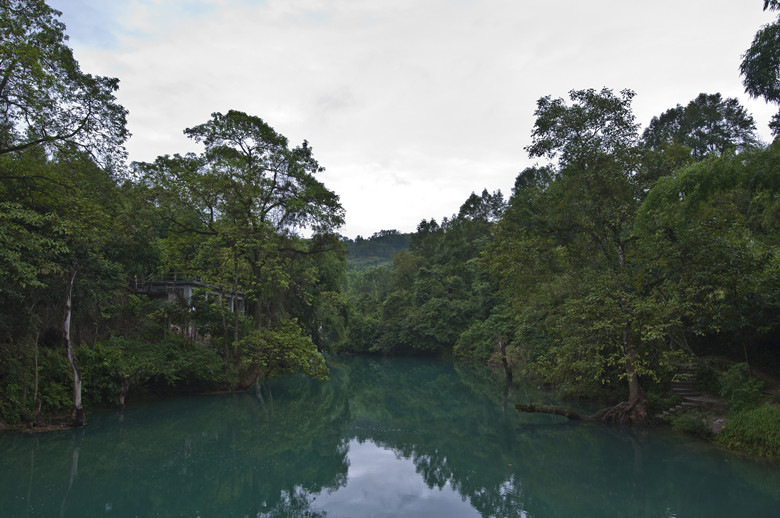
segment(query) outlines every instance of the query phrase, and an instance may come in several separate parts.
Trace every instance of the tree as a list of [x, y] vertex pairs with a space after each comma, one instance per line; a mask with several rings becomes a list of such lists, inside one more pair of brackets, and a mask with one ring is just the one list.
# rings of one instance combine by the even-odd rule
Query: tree
[[778, 308], [780, 236], [780, 150], [776, 144], [767, 148], [737, 155], [730, 153], [680, 169], [673, 175], [661, 179], [651, 191], [637, 214], [635, 232], [643, 255], [642, 276], [652, 288], [653, 295], [666, 305], [673, 307], [683, 331], [688, 335], [705, 337], [708, 345], [724, 341], [728, 346], [721, 351], [739, 360], [744, 354], [746, 362], [749, 349], [760, 350], [762, 341], [771, 342], [780, 327]]
[[66, 44], [65, 26], [57, 19], [62, 13], [51, 8], [42, 0], [1, 0], [0, 8], [0, 155], [38, 146], [50, 149], [63, 146], [73, 146], [91, 153], [105, 165], [121, 166], [124, 156], [123, 143], [129, 135], [125, 127], [127, 111], [117, 103], [114, 94], [118, 87], [118, 79], [91, 75], [82, 72], [70, 49]]
[[[123, 168], [126, 110], [115, 101], [118, 79], [96, 76], [82, 72], [66, 42], [65, 27], [58, 19], [61, 13], [49, 7], [43, 0], [0, 0], [0, 203], [6, 216], [0, 220], [0, 241], [7, 243], [0, 255], [0, 302], [4, 317], [0, 323], [0, 363], [33, 370], [26, 362], [33, 356], [36, 399], [38, 394], [38, 342], [41, 334], [56, 328], [55, 336], [64, 338], [73, 376], [74, 425], [83, 424], [80, 390], [81, 378], [74, 347], [84, 329], [76, 321], [85, 308], [101, 307], [98, 313], [104, 314], [118, 272], [112, 260], [105, 255], [108, 251], [110, 219], [115, 168]], [[93, 299], [83, 294], [99, 285], [103, 291]], [[26, 382], [22, 378], [20, 407], [25, 408]], [[96, 334], [102, 318], [96, 318], [89, 325]]]
[[570, 91], [571, 105], [562, 99], [543, 98], [538, 101], [532, 144], [526, 148], [531, 157], [546, 157], [554, 161], [548, 167], [531, 169], [521, 174], [489, 254], [488, 265], [501, 282], [502, 290], [515, 309], [519, 334], [533, 337], [523, 354], [539, 373], [570, 391], [620, 383], [628, 388], [627, 400], [607, 410], [602, 418], [607, 421], [641, 423], [648, 420], [647, 399], [639, 378], [655, 374], [649, 340], [644, 340], [646, 306], [638, 290], [631, 259], [633, 218], [646, 189], [639, 174], [638, 130], [630, 106], [634, 93], [626, 89], [617, 95], [609, 89]]
[[474, 221], [479, 220], [490, 223], [497, 221], [500, 217], [505, 206], [504, 198], [500, 190], [491, 194], [485, 188], [479, 197], [473, 192], [460, 208], [457, 217]]
[[[37, 146], [0, 156], [0, 194], [5, 201], [1, 202], [9, 211], [0, 221], [0, 241], [5, 242], [4, 253], [0, 255], [0, 307], [3, 317], [0, 321], [0, 356], [10, 363], [19, 362], [30, 372], [37, 372], [37, 368], [24, 362], [34, 363], [41, 336], [50, 335], [44, 341], [50, 347], [63, 340], [62, 357], [70, 362], [73, 385], [74, 425], [80, 426], [83, 422], [80, 388], [82, 379], [74, 346], [88, 337], [95, 338], [115, 304], [115, 296], [124, 286], [122, 272], [114, 258], [122, 255], [112, 228], [112, 215], [117, 213], [116, 181], [84, 152], [61, 148], [50, 159]], [[12, 343], [20, 344], [27, 352], [12, 359]], [[41, 389], [40, 394], [49, 401], [55, 398]], [[24, 409], [24, 396], [20, 402]]]
[[[352, 349], [386, 353], [441, 354], [451, 351], [460, 343], [458, 355], [487, 360], [495, 347], [500, 318], [493, 318], [489, 325], [469, 331], [472, 326], [480, 326], [491, 314], [498, 302], [497, 286], [479, 267], [479, 256], [505, 206], [501, 191], [490, 193], [484, 189], [481, 195], [472, 193], [452, 218], [444, 218], [440, 226], [435, 220], [423, 220], [408, 240], [409, 248], [396, 253], [386, 268], [377, 267], [359, 272], [351, 272], [349, 294], [352, 304], [348, 331]], [[372, 240], [391, 237], [386, 235], [373, 235]]]
[[[780, 16], [775, 22], [765, 25], [757, 32], [751, 45], [742, 57], [740, 72], [746, 92], [753, 98], [761, 97], [771, 103], [780, 104]], [[780, 111], [770, 121], [770, 127], [776, 137], [780, 136]], [[780, 10], [780, 3], [776, 0], [764, 0], [764, 10]]]
[[258, 381], [278, 376], [287, 373], [302, 372], [315, 379], [324, 380], [328, 378], [328, 370], [324, 359], [318, 352], [316, 347], [311, 338], [303, 336], [301, 330], [298, 326], [296, 321], [284, 321], [274, 330], [263, 329], [255, 330], [240, 340], [239, 347], [245, 351], [244, 360], [250, 369], [255, 368], [259, 369]]
[[[209, 122], [185, 130], [185, 135], [205, 145], [204, 153], [160, 157], [153, 163], [135, 164], [146, 184], [155, 194], [158, 204], [169, 207], [168, 264], [173, 267], [180, 266], [190, 275], [200, 277], [235, 297], [242, 292], [252, 304], [255, 328], [273, 329], [276, 324], [290, 319], [287, 297], [305, 291], [304, 286], [314, 280], [316, 272], [312, 268], [295, 269], [297, 258], [316, 256], [342, 247], [333, 233], [343, 222], [344, 213], [337, 196], [314, 177], [322, 171], [307, 142], [290, 149], [287, 139], [259, 118], [232, 110], [225, 114], [215, 112]], [[238, 354], [238, 320], [233, 325], [232, 348]], [[230, 361], [230, 340], [226, 335], [224, 347], [226, 364]], [[312, 238], [303, 239], [298, 234], [304, 230], [312, 232]]]
[[703, 93], [684, 107], [679, 105], [652, 119], [642, 136], [643, 144], [651, 150], [660, 150], [663, 146], [675, 143], [689, 147], [695, 159], [700, 160], [711, 153], [720, 154], [729, 149], [745, 150], [757, 146], [759, 142], [755, 132], [755, 124], [753, 119], [735, 98], [722, 99], [719, 93], [707, 95]]
[[[249, 291], [256, 301], [255, 312], [257, 326], [269, 319], [261, 311], [272, 302], [266, 298], [282, 281], [274, 275], [284, 275], [282, 252], [314, 253], [321, 249], [304, 250], [296, 239], [298, 231], [308, 228], [318, 235], [325, 235], [343, 223], [343, 212], [337, 196], [315, 179], [314, 175], [322, 170], [314, 159], [308, 143], [290, 150], [286, 138], [276, 132], [261, 119], [231, 110], [228, 114], [214, 113], [211, 121], [184, 131], [188, 136], [205, 144], [205, 153], [197, 155], [159, 157], [153, 164], [136, 164], [150, 188], [154, 188], [160, 202], [174, 208], [169, 214], [172, 235], [192, 236], [196, 241], [213, 240], [213, 245], [230, 252], [226, 268], [201, 272], [223, 285], [226, 278], [235, 281], [235, 273], [245, 265], [249, 282], [242, 282], [241, 288]], [[310, 244], [326, 248], [333, 246], [322, 239], [313, 239]], [[263, 286], [263, 282], [271, 282], [274, 286]]]

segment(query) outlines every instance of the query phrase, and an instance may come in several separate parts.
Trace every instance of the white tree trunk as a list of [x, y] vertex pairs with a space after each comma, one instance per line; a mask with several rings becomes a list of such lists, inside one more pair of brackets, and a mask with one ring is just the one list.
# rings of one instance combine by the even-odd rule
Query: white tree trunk
[[72, 371], [74, 384], [73, 395], [74, 406], [71, 425], [74, 427], [79, 427], [84, 425], [84, 413], [82, 403], [82, 382], [80, 370], [71, 339], [70, 329], [72, 300], [72, 289], [77, 270], [75, 264], [69, 278], [66, 290], [65, 314], [63, 330], [68, 360]]

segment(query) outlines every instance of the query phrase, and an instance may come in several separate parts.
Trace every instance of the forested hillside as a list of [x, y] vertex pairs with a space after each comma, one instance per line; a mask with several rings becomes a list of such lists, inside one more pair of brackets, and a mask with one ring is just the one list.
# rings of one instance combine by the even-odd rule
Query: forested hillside
[[401, 233], [396, 230], [382, 230], [367, 238], [358, 235], [354, 240], [347, 238], [342, 238], [342, 242], [347, 248], [347, 258], [350, 268], [354, 270], [361, 270], [369, 267], [382, 265], [388, 263], [395, 254], [408, 248], [410, 235]]

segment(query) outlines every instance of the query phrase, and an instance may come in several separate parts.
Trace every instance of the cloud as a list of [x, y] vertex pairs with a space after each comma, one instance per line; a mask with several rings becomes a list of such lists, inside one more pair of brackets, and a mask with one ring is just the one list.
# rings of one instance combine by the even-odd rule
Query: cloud
[[472, 191], [502, 189], [507, 195], [517, 173], [530, 163], [522, 148], [529, 144], [536, 99], [545, 95], [565, 97], [569, 89], [592, 88], [635, 89], [635, 113], [642, 124], [678, 103], [685, 104], [701, 92], [737, 96], [754, 115], [763, 132], [774, 109], [744, 96], [737, 67], [757, 28], [771, 19], [760, 7], [727, 0], [658, 1], [638, 4], [615, 0], [537, 2], [446, 0], [142, 0], [96, 3], [79, 0], [53, 0], [71, 30], [73, 47], [84, 71], [121, 78], [119, 100], [130, 110], [129, 127], [133, 135], [127, 146], [132, 160], [150, 161], [160, 154], [197, 150], [182, 134], [182, 129], [206, 121], [212, 112], [236, 109], [261, 117], [295, 144], [308, 139], [326, 172], [321, 176], [326, 185], [340, 195], [347, 212], [346, 235], [369, 235], [380, 229], [413, 230], [422, 218], [451, 216]]

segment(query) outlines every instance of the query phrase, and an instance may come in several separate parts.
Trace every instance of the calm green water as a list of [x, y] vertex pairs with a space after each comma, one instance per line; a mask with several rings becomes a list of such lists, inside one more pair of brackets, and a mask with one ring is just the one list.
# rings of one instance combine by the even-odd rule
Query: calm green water
[[321, 385], [296, 376], [269, 385], [262, 391], [262, 402], [254, 393], [186, 398], [132, 406], [122, 413], [90, 414], [85, 429], [32, 436], [0, 433], [0, 517], [260, 517], [273, 516], [383, 517], [387, 516], [456, 517], [465, 516], [534, 517], [780, 517], [780, 466], [747, 461], [664, 431], [641, 432], [570, 423], [556, 416], [518, 415], [511, 402], [546, 399], [531, 386], [514, 386], [507, 400], [489, 370], [456, 368], [450, 363], [433, 360], [338, 358], [331, 360], [332, 380]]

